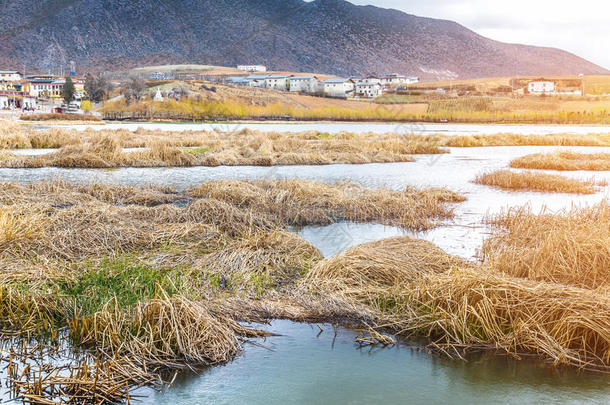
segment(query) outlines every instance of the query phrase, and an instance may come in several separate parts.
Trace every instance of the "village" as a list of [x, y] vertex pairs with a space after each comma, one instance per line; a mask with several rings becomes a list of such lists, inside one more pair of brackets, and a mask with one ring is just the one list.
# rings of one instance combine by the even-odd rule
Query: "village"
[[77, 77], [73, 70], [68, 76], [74, 86], [74, 92], [73, 101], [67, 104], [63, 103], [63, 90], [67, 79], [58, 75], [46, 74], [23, 75], [21, 72], [13, 70], [0, 70], [0, 110], [28, 112], [38, 111], [55, 112], [67, 112], [79, 110], [85, 94], [85, 81]]
[[[481, 97], [567, 96], [571, 97], [585, 95], [584, 77], [546, 79], [542, 78], [514, 78], [506, 80], [504, 84], [481, 88], [480, 83], [473, 84], [467, 81], [449, 81], [433, 82], [423, 81], [418, 77], [395, 73], [394, 74], [341, 77], [319, 74], [269, 71], [265, 65], [242, 65], [232, 68], [218, 67], [209, 71], [198, 72], [178, 69], [157, 71], [154, 66], [143, 72], [134, 69], [123, 75], [117, 72], [107, 72], [105, 76], [109, 82], [108, 91], [92, 105], [93, 98], [86, 91], [86, 78], [77, 75], [75, 65], [71, 63], [68, 75], [58, 74], [25, 74], [16, 70], [0, 70], [0, 113], [18, 115], [41, 113], [66, 113], [70, 114], [87, 112], [100, 106], [103, 100], [119, 100], [125, 97], [124, 90], [135, 77], [142, 82], [141, 94], [146, 95], [150, 100], [159, 102], [168, 99], [179, 100], [189, 92], [177, 91], [180, 82], [197, 83], [202, 89], [220, 85], [230, 88], [267, 91], [278, 94], [311, 96], [313, 103], [313, 96], [341, 100], [357, 100], [391, 104], [430, 103], [431, 100]], [[73, 96], [67, 100], [64, 91], [64, 86], [69, 79], [73, 86]]]

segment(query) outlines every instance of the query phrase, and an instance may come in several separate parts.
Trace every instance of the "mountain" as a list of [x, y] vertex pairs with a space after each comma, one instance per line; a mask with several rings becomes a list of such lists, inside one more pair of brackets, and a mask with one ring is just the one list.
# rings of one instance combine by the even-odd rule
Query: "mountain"
[[274, 70], [319, 72], [340, 75], [380, 74], [398, 72], [428, 78], [460, 78], [525, 75], [607, 74], [607, 70], [567, 52], [556, 49], [502, 43], [485, 38], [454, 22], [414, 16], [399, 11], [367, 6], [357, 6], [343, 0], [318, 0], [307, 2], [300, 0], [13, 0], [0, 2], [0, 66], [45, 71], [67, 66], [70, 60], [76, 61], [80, 71], [116, 70], [140, 65], [190, 63], [226, 66], [241, 64], [265, 64]]

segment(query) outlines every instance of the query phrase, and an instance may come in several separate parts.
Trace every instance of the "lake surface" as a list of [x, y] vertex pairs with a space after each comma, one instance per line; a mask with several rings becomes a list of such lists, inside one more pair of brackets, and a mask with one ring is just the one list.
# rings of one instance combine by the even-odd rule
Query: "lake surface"
[[[282, 335], [260, 342], [268, 348], [247, 344], [243, 355], [227, 365], [208, 369], [199, 376], [181, 376], [170, 390], [160, 394], [147, 388], [141, 392], [149, 395], [143, 404], [359, 404], [382, 403], [442, 404], [537, 403], [610, 403], [610, 376], [554, 368], [534, 360], [515, 361], [502, 356], [485, 355], [471, 358], [468, 362], [449, 360], [401, 345], [392, 348], [368, 350], [354, 345], [354, 332], [341, 329], [336, 336], [331, 325], [309, 325], [276, 320], [267, 329]], [[496, 213], [507, 207], [529, 205], [536, 211], [545, 206], [552, 211], [585, 204], [590, 205], [609, 197], [608, 186], [591, 196], [503, 191], [471, 183], [479, 173], [508, 167], [509, 160], [526, 154], [566, 149], [582, 152], [610, 152], [610, 148], [510, 147], [452, 148], [449, 155], [418, 155], [413, 163], [313, 166], [259, 167], [130, 168], [105, 170], [44, 168], [36, 169], [0, 169], [0, 181], [28, 182], [58, 178], [76, 182], [96, 182], [129, 185], [170, 185], [182, 190], [215, 179], [262, 179], [295, 178], [319, 180], [329, 182], [349, 180], [370, 188], [384, 187], [399, 190], [407, 186], [445, 187], [465, 195], [469, 200], [455, 206], [456, 218], [431, 231], [413, 234], [399, 228], [373, 224], [338, 223], [328, 226], [311, 226], [293, 230], [317, 246], [327, 256], [332, 256], [354, 245], [405, 234], [430, 240], [450, 253], [473, 259], [490, 229], [480, 223], [485, 215]], [[571, 172], [562, 174], [576, 178], [610, 180], [610, 172]], [[584, 133], [601, 131], [585, 127], [554, 127], [553, 132], [567, 132], [574, 128]], [[350, 128], [348, 124], [331, 124], [322, 130], [371, 130]], [[545, 127], [523, 127], [523, 133], [540, 133]], [[392, 126], [374, 125], [376, 131], [385, 132]], [[264, 124], [292, 126], [303, 131], [303, 124]], [[447, 131], [468, 131], [468, 126], [450, 129], [444, 126]], [[501, 131], [514, 132], [514, 128]], [[35, 150], [27, 154], [42, 153]]]
[[246, 122], [224, 123], [156, 123], [136, 122], [114, 123], [110, 122], [105, 125], [71, 125], [62, 127], [80, 130], [89, 129], [97, 130], [110, 129], [125, 129], [134, 131], [138, 128], [167, 131], [189, 131], [214, 130], [224, 132], [238, 131], [245, 128], [267, 132], [298, 132], [312, 130], [331, 133], [345, 132], [361, 132], [384, 133], [390, 132], [426, 135], [430, 134], [465, 135], [510, 133], [521, 134], [542, 134], [561, 133], [578, 134], [601, 133], [610, 133], [610, 126], [582, 125], [505, 125], [423, 123], [353, 123], [349, 122], [341, 123], [310, 123], [296, 122], [288, 123], [284, 122], [268, 123]]
[[486, 355], [474, 356], [467, 362], [451, 360], [431, 355], [404, 345], [382, 349], [357, 346], [354, 342], [355, 332], [343, 329], [336, 330], [330, 325], [316, 325], [300, 324], [287, 321], [275, 321], [264, 329], [283, 335], [269, 338], [263, 344], [266, 348], [246, 344], [245, 354], [226, 365], [209, 369], [198, 376], [183, 376], [177, 380], [172, 388], [162, 393], [147, 389], [142, 392], [151, 395], [141, 403], [148, 405], [209, 404], [248, 404], [252, 405], [283, 404], [533, 404], [545, 403], [552, 404], [605, 403], [610, 402], [610, 383], [608, 376], [553, 368], [538, 361], [516, 361], [503, 356]]

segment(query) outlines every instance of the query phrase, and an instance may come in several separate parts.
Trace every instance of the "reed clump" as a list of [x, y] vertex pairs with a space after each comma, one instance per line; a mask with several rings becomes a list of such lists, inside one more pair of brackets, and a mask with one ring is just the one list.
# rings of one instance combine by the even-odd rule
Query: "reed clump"
[[497, 170], [497, 171], [480, 174], [475, 178], [474, 182], [478, 184], [491, 186], [506, 190], [517, 190], [555, 193], [594, 194], [597, 190], [597, 184], [595, 180], [584, 181], [576, 179], [572, 179], [564, 176], [540, 173], [522, 172], [515, 172], [508, 170]]
[[555, 153], [543, 154], [533, 154], [512, 160], [510, 166], [515, 168], [567, 171], [606, 171], [610, 170], [610, 154], [605, 153], [593, 154], [587, 154], [568, 151], [560, 151]]
[[552, 213], [545, 210], [536, 215], [530, 208], [514, 208], [488, 219], [488, 222], [497, 228], [496, 232], [484, 242], [480, 256], [486, 265], [504, 273], [534, 280], [554, 282], [573, 285], [584, 288], [604, 288], [610, 285], [610, 205], [605, 201], [592, 207], [574, 208], [556, 213]]
[[190, 300], [183, 297], [163, 297], [139, 303], [131, 310], [122, 309], [114, 302], [109, 302], [102, 310], [87, 318], [74, 318], [70, 324], [70, 331], [73, 339], [83, 345], [93, 347], [105, 352], [120, 356], [126, 356], [139, 364], [158, 365], [171, 363], [204, 366], [227, 362], [239, 354], [241, 347], [238, 334], [247, 330], [232, 319], [216, 315], [210, 311], [204, 303]]
[[461, 356], [463, 351], [469, 349], [483, 349], [500, 350], [513, 355], [534, 354], [558, 364], [571, 365], [587, 369], [610, 370], [610, 315], [610, 298], [606, 293], [577, 287], [512, 277], [490, 267], [482, 267], [448, 255], [430, 243], [404, 237], [355, 247], [342, 254], [319, 263], [305, 279], [305, 284], [316, 293], [330, 295], [325, 299], [340, 303], [344, 306], [360, 307], [360, 313], [372, 316], [379, 328], [391, 330], [400, 335], [410, 337], [425, 337], [432, 340], [432, 347], [447, 354]]

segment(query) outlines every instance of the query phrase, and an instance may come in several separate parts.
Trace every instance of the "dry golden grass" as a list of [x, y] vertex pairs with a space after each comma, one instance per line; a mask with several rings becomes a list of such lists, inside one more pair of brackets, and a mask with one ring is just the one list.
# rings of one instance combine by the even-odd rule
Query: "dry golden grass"
[[485, 173], [478, 175], [474, 181], [475, 183], [500, 188], [506, 190], [518, 190], [554, 193], [593, 194], [597, 191], [595, 180], [585, 181], [568, 178], [563, 176], [540, 173], [519, 172], [519, 173], [508, 170], [498, 170], [493, 172]]
[[567, 151], [561, 151], [548, 154], [531, 154], [511, 161], [510, 166], [515, 168], [567, 171], [606, 171], [610, 170], [610, 154], [605, 153], [593, 154], [586, 154]]
[[510, 277], [492, 268], [481, 268], [445, 253], [430, 243], [406, 238], [395, 239], [358, 246], [338, 256], [319, 263], [305, 279], [305, 284], [312, 290], [346, 306], [359, 307], [362, 314], [374, 314], [379, 327], [388, 328], [404, 336], [424, 336], [433, 340], [433, 347], [446, 353], [459, 355], [466, 348], [502, 350], [515, 355], [523, 353], [536, 354], [557, 364], [564, 364], [591, 369], [610, 370], [610, 298], [606, 293], [562, 285]]
[[555, 214], [544, 211], [537, 215], [527, 208], [516, 208], [489, 219], [490, 223], [498, 227], [497, 232], [485, 241], [481, 253], [481, 258], [486, 265], [502, 272], [518, 277], [569, 284], [585, 288], [607, 287], [610, 283], [610, 207], [606, 201], [590, 208], [576, 208]]
[[116, 356], [125, 356], [149, 364], [180, 363], [195, 365], [210, 365], [228, 362], [240, 352], [241, 348], [237, 333], [247, 330], [229, 318], [221, 317], [210, 312], [204, 303], [189, 300], [182, 297], [170, 298], [166, 296], [137, 304], [133, 310], [127, 311], [110, 301], [102, 310], [87, 318], [76, 318], [70, 322], [70, 331], [73, 339], [83, 345], [93, 347]]
[[[8, 148], [61, 148], [58, 152], [36, 157], [23, 157], [6, 155], [0, 158], [0, 164], [9, 167], [35, 167], [48, 166], [69, 167], [180, 166], [257, 165], [261, 166], [284, 165], [317, 165], [343, 163], [361, 164], [366, 163], [407, 162], [415, 160], [412, 155], [446, 153], [435, 139], [393, 134], [326, 134], [313, 131], [298, 133], [265, 133], [245, 129], [241, 131], [228, 133], [216, 132], [171, 132], [138, 130], [134, 133], [126, 130], [108, 131], [97, 131], [89, 130], [82, 132], [58, 129], [39, 131], [20, 127], [0, 136], [0, 144]], [[147, 148], [127, 154], [122, 148]]]
[[267, 216], [271, 219], [275, 218], [290, 225], [327, 224], [343, 220], [358, 222], [369, 222], [374, 221], [390, 225], [396, 225], [417, 230], [424, 230], [434, 227], [434, 219], [443, 219], [452, 217], [452, 210], [447, 204], [465, 201], [463, 196], [445, 189], [421, 189], [409, 187], [402, 191], [368, 189], [352, 183], [339, 183], [331, 186], [323, 182], [303, 180], [270, 180], [268, 181], [215, 181], [203, 184], [191, 192], [196, 197], [212, 198], [226, 202], [242, 209], [247, 209]]
[[478, 147], [501, 146], [588, 146], [605, 147], [610, 146], [610, 134], [590, 134], [586, 135], [564, 134], [532, 135], [527, 135], [507, 133], [502, 134], [482, 135], [446, 136], [441, 138], [441, 145], [449, 147]]

